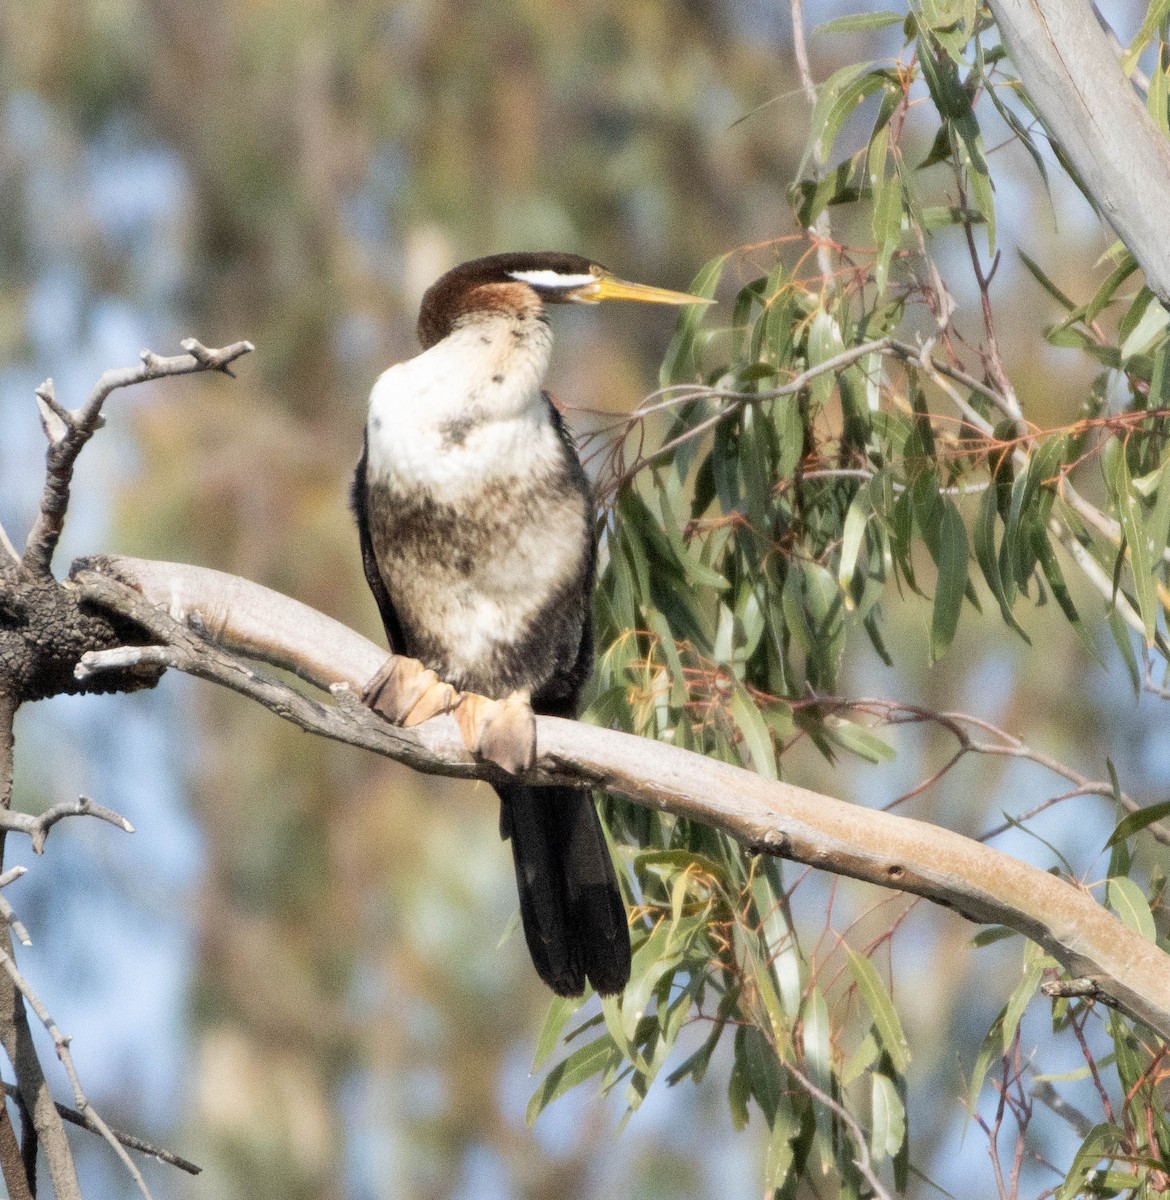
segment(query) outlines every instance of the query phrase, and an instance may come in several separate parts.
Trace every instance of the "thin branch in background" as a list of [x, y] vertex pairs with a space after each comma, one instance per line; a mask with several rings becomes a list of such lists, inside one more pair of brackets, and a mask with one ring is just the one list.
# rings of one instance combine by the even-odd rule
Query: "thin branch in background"
[[[23, 945], [27, 946], [32, 944], [29, 934], [17, 916], [11, 904], [0, 890], [0, 916]], [[10, 883], [26, 874], [26, 868], [17, 864], [0, 874], [0, 889], [4, 888]]]
[[52, 1039], [57, 1054], [71, 1083], [77, 1112], [113, 1149], [134, 1180], [145, 1200], [154, 1200], [138, 1168], [122, 1145], [89, 1101], [81, 1085], [69, 1048], [70, 1039], [62, 1033], [39, 997], [20, 972], [11, 956], [0, 948], [0, 963], [15, 987], [34, 1012]]
[[1098, 593], [1109, 608], [1113, 609], [1131, 629], [1138, 633], [1144, 642], [1145, 636], [1145, 625], [1143, 619], [1120, 589], [1115, 586], [1113, 578], [1101, 568], [1089, 551], [1064, 523], [1053, 517], [1048, 525], [1088, 582]]
[[142, 352], [140, 366], [108, 370], [101, 375], [83, 405], [69, 412], [56, 399], [52, 379], [47, 380], [37, 389], [36, 398], [45, 434], [49, 443], [45, 483], [38, 516], [28, 536], [23, 561], [25, 568], [33, 575], [47, 575], [62, 531], [69, 500], [73, 470], [79, 454], [102, 422], [101, 411], [104, 402], [114, 390], [165, 377], [215, 370], [231, 375], [230, 364], [255, 348], [245, 340], [217, 350], [207, 349], [194, 339], [185, 339], [181, 344], [186, 354], [163, 358], [146, 349]]
[[[1081, 795], [1090, 795], [1111, 801], [1116, 797], [1128, 813], [1140, 812], [1143, 806], [1123, 791], [1116, 794], [1111, 781], [1091, 779], [1054, 757], [1030, 746], [1021, 739], [986, 720], [967, 713], [938, 711], [876, 697], [849, 698], [834, 696], [817, 696], [806, 702], [824, 706], [831, 710], [874, 715], [887, 725], [931, 723], [943, 728], [955, 738], [958, 748], [943, 766], [924, 781], [883, 806], [887, 812], [927, 790], [969, 753], [1028, 760], [1073, 785], [1070, 790], [1050, 799], [1013, 821], [1005, 822], [981, 834], [978, 840], [986, 842], [1058, 803]], [[1170, 845], [1170, 830], [1164, 822], [1154, 822], [1145, 830], [1163, 845]], [[980, 731], [994, 740], [972, 737], [971, 728]]]
[[[990, 294], [992, 282], [1000, 264], [1002, 251], [996, 251], [989, 271], [985, 271], [981, 262], [971, 221], [968, 217], [962, 223], [970, 260], [979, 291], [986, 349], [981, 352], [986, 370], [994, 380], [1000, 393], [1008, 403], [1011, 416], [1018, 421], [1024, 418], [1000, 352]], [[959, 202], [962, 209], [967, 212], [967, 196], [960, 177], [958, 184]]]
[[[760, 391], [747, 392], [707, 385], [675, 385], [680, 394], [662, 403], [652, 406], [649, 412], [699, 399], [732, 401], [727, 405], [646, 454], [640, 452], [631, 465], [596, 489], [598, 501], [605, 502], [648, 465], [666, 456], [683, 444], [703, 434], [748, 404], [762, 403], [785, 396], [797, 394], [816, 378], [841, 370], [870, 354], [894, 351], [894, 342], [888, 338], [881, 338], [849, 348], [811, 367], [779, 387]], [[631, 417], [627, 431], [642, 420], [646, 413], [640, 407]], [[651, 397], [661, 396], [667, 389], [662, 389]]]
[[854, 1164], [869, 1185], [874, 1200], [892, 1200], [891, 1195], [882, 1184], [873, 1165], [865, 1132], [856, 1119], [842, 1104], [820, 1088], [789, 1060], [784, 1060], [783, 1065], [784, 1069], [808, 1095], [834, 1113], [848, 1128], [857, 1152]]
[[[165, 1148], [159, 1147], [136, 1136], [110, 1127], [110, 1131], [120, 1144], [126, 1147], [175, 1167], [191, 1175], [202, 1174], [202, 1167]], [[68, 1106], [57, 1103], [56, 1109], [61, 1118], [71, 1124], [102, 1136], [101, 1129], [88, 1117]], [[0, 1088], [11, 1098], [19, 1100], [20, 1093], [15, 1085], [6, 1081], [0, 1081]]]
[[1031, 1096], [1068, 1123], [1080, 1138], [1085, 1139], [1094, 1127], [1094, 1122], [1085, 1114], [1061, 1097], [1049, 1080], [1035, 1080], [1030, 1087]]
[[1170, 700], [1170, 689], [1155, 682], [1153, 675], [1153, 657], [1148, 646], [1143, 640], [1141, 648], [1143, 672], [1142, 670], [1142, 689], [1160, 699]]
[[1085, 1036], [1084, 1029], [1089, 1017], [1089, 1010], [1087, 1006], [1079, 1016], [1075, 1010], [1070, 1013], [1069, 1026], [1073, 1031], [1089, 1070], [1091, 1078], [1107, 1120], [1111, 1125], [1117, 1123], [1110, 1097], [1099, 1073], [1098, 1065]]
[[[793, 49], [800, 81], [811, 111], [815, 111], [817, 99], [817, 88], [812, 75], [804, 28], [803, 0], [790, 0], [790, 10], [793, 33]], [[827, 208], [823, 208], [809, 231], [815, 242], [818, 266], [824, 287], [830, 286], [833, 278], [833, 267], [830, 251], [832, 233]], [[825, 166], [825, 150], [818, 137], [813, 145], [812, 158], [815, 179], [819, 181]]]
[[[1020, 1031], [1018, 1025], [1012, 1043], [1001, 1057], [1001, 1077], [995, 1085], [997, 1093], [996, 1112], [990, 1123], [978, 1112], [972, 1113], [972, 1118], [988, 1137], [988, 1152], [992, 1165], [1000, 1200], [1017, 1200], [1019, 1192], [1019, 1177], [1027, 1151], [1026, 1140], [1027, 1130], [1033, 1114], [1032, 1098], [1023, 1085], [1024, 1068], [1020, 1048]], [[1016, 1125], [1016, 1136], [1010, 1176], [1005, 1178], [1000, 1155], [999, 1142], [1005, 1117], [1010, 1113]]]
[[[1114, 52], [1119, 59], [1125, 55], [1128, 49], [1120, 40], [1110, 23], [1101, 11], [1099, 5], [1094, 2], [1091, 6], [1096, 19], [1105, 33]], [[1130, 81], [1138, 95], [1144, 100], [1148, 94], [1150, 85], [1150, 80], [1136, 64], [1131, 70], [1129, 76]]]

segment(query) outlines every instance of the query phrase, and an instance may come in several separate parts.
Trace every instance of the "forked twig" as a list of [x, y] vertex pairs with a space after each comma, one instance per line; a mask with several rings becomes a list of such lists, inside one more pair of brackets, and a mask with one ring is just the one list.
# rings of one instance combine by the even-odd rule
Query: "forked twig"
[[69, 500], [73, 470], [80, 452], [102, 423], [101, 410], [106, 399], [115, 390], [160, 378], [213, 370], [231, 374], [229, 364], [255, 348], [250, 342], [242, 341], [220, 349], [210, 350], [194, 339], [185, 339], [181, 344], [186, 353], [168, 357], [159, 356], [148, 350], [142, 352], [140, 366], [108, 370], [101, 375], [85, 402], [76, 410], [67, 410], [57, 401], [52, 380], [48, 379], [37, 389], [36, 396], [43, 428], [49, 443], [45, 483], [38, 516], [28, 536], [22, 562], [33, 576], [49, 574], [53, 554], [59, 541]]
[[[169, 1150], [155, 1145], [134, 1135], [110, 1127], [110, 1133], [124, 1146], [175, 1167], [191, 1175], [199, 1175], [202, 1171], [202, 1167]], [[68, 1106], [55, 1102], [56, 1111], [61, 1118], [71, 1124], [101, 1135], [101, 1129], [82, 1113]], [[20, 1097], [19, 1089], [14, 1084], [0, 1080], [0, 1087], [9, 1097], [19, 1101]]]
[[69, 1050], [70, 1038], [63, 1034], [39, 997], [21, 973], [10, 955], [0, 948], [0, 964], [51, 1037], [58, 1057], [64, 1068], [72, 1086], [77, 1112], [88, 1123], [88, 1127], [97, 1133], [111, 1146], [133, 1178], [145, 1200], [154, 1200], [138, 1168], [121, 1143], [90, 1102], [83, 1089]]

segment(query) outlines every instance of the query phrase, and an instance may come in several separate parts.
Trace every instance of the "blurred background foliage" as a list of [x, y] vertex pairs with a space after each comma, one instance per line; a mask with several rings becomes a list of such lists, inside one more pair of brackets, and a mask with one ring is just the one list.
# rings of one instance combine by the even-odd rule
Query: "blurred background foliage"
[[[70, 404], [100, 370], [193, 334], [211, 346], [246, 336], [258, 345], [238, 379], [172, 382], [119, 398], [82, 465], [65, 551], [114, 551], [190, 561], [256, 578], [378, 637], [345, 498], [371, 382], [387, 364], [414, 352], [413, 319], [423, 288], [455, 261], [510, 247], [559, 247], [592, 255], [624, 276], [680, 288], [715, 255], [738, 251], [722, 268], [725, 298], [793, 254], [771, 242], [798, 231], [788, 189], [804, 154], [810, 111], [793, 67], [788, 13], [754, 0], [421, 3], [132, 0], [28, 0], [0, 11], [0, 520], [23, 531], [35, 504], [41, 448], [31, 390], [49, 372]], [[655, 1086], [618, 1139], [621, 1106], [576, 1089], [526, 1127], [531, 1062], [548, 1003], [517, 936], [501, 940], [515, 904], [489, 792], [416, 777], [343, 748], [308, 740], [252, 706], [184, 680], [167, 680], [158, 693], [22, 712], [18, 803], [34, 807], [83, 788], [126, 812], [141, 832], [123, 845], [106, 830], [62, 830], [12, 897], [36, 940], [28, 971], [67, 1032], [94, 1099], [113, 1122], [173, 1143], [208, 1169], [198, 1182], [151, 1174], [163, 1194], [310, 1197], [758, 1195], [767, 1141], [758, 1116], [738, 1135], [725, 1100], [745, 1085], [722, 1052], [697, 1088]], [[896, 670], [860, 653], [833, 682], [841, 693], [883, 696], [986, 718], [1098, 779], [1109, 755], [1133, 795], [1158, 795], [1170, 763], [1122, 670], [1099, 669], [1052, 607], [1022, 613], [1029, 649], [993, 614], [961, 624], [944, 660], [929, 670], [930, 608], [887, 601], [883, 634]], [[988, 1167], [985, 1142], [965, 1129], [961, 1099], [986, 1029], [1019, 980], [1019, 945], [971, 951], [965, 923], [912, 905], [897, 920], [895, 993], [911, 1050], [908, 1102], [917, 1166], [959, 1195]], [[1043, 327], [1065, 313], [1013, 254], [1020, 243], [1061, 289], [1085, 301], [1108, 272], [1097, 261], [1111, 240], [1057, 171], [1049, 195], [1007, 127], [990, 145], [1004, 258], [994, 289], [1002, 353], [1031, 420], [1044, 427], [1073, 421], [1096, 367], [1083, 353], [1041, 342]], [[557, 316], [552, 391], [569, 406], [627, 413], [653, 385], [672, 332], [661, 311], [605, 310]], [[877, 772], [848, 752], [833, 763], [802, 742], [783, 763], [787, 778], [839, 795], [885, 804], [930, 776], [954, 749], [944, 733], [907, 725], [888, 737], [897, 755]], [[1062, 790], [1032, 764], [982, 757], [943, 777], [915, 811], [964, 832], [978, 832]], [[809, 877], [792, 903], [813, 944], [848, 928], [857, 947], [895, 921], [870, 910], [904, 903], [846, 883]], [[898, 52], [898, 27], [814, 36], [813, 72], [821, 81], [849, 62]], [[1113, 812], [1104, 804], [1061, 826], [1058, 809], [1035, 828], [1085, 865], [1109, 833]], [[978, 292], [954, 230], [934, 248], [957, 306], [956, 326], [979, 338]], [[83, 1162], [91, 1195], [129, 1195], [130, 1184], [97, 1151]], [[996, 844], [1048, 866], [1048, 849], [1015, 831]], [[1058, 1161], [1076, 1140], [1059, 1122], [1041, 1136]], [[810, 27], [850, 10], [824, 0], [805, 14]], [[1113, 15], [1124, 39], [1143, 15], [1121, 6]], [[584, 435], [607, 418], [581, 411], [573, 424]], [[844, 121], [843, 145], [868, 135]], [[852, 231], [872, 241], [866, 212]]]

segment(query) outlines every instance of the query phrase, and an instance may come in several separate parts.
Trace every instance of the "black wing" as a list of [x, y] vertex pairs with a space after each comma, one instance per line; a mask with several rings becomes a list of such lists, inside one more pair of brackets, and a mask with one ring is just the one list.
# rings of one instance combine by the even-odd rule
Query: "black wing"
[[367, 479], [368, 435], [363, 431], [363, 447], [362, 454], [356, 469], [350, 492], [350, 506], [355, 515], [358, 528], [365, 577], [373, 594], [383, 622], [389, 647], [392, 653], [405, 653], [405, 640], [400, 622], [377, 564], [369, 528]]
[[551, 423], [563, 447], [565, 468], [568, 479], [581, 497], [590, 528], [581, 563], [581, 573], [570, 587], [584, 596], [580, 635], [574, 658], [558, 664], [552, 676], [539, 691], [532, 696], [532, 707], [537, 713], [572, 718], [578, 715], [580, 692], [592, 673], [594, 652], [592, 609], [597, 554], [593, 528], [596, 517], [596, 507], [592, 487], [581, 463], [570, 431], [547, 390], [542, 392]]

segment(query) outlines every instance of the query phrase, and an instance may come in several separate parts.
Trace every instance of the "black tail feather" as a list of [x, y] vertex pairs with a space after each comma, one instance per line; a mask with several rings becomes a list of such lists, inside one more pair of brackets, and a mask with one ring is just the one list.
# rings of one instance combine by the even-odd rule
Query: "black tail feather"
[[501, 798], [501, 835], [511, 838], [523, 928], [537, 973], [558, 995], [581, 995], [586, 977], [600, 994], [621, 992], [630, 974], [630, 947], [626, 911], [601, 826], [589, 792], [574, 788], [496, 785]]

